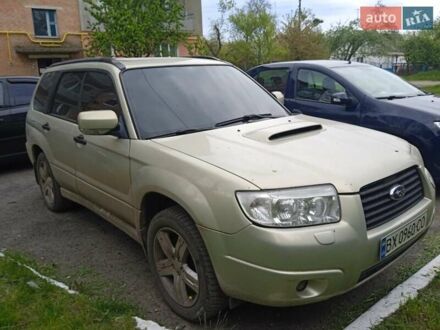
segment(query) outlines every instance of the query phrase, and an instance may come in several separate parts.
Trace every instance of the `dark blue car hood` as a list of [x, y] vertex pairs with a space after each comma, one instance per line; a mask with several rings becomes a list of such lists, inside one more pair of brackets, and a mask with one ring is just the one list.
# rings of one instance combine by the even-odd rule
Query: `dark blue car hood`
[[416, 110], [421, 111], [436, 117], [440, 118], [440, 97], [435, 96], [431, 95], [427, 95], [423, 96], [419, 96], [407, 98], [391, 100], [382, 100], [382, 101], [403, 107]]

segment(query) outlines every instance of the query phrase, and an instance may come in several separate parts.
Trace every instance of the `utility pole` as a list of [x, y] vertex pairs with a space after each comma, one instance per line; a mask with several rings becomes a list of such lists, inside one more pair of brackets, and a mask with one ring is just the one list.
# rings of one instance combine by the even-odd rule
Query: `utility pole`
[[301, 27], [302, 13], [301, 2], [303, 1], [299, 0], [298, 1], [298, 23], [300, 33], [301, 31]]

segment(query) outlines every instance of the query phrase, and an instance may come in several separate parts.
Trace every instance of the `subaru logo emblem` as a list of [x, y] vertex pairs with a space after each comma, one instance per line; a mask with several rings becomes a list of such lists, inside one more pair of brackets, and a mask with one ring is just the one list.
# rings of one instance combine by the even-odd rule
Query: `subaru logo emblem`
[[394, 200], [399, 200], [405, 196], [406, 192], [406, 190], [404, 186], [399, 184], [392, 187], [389, 193], [391, 199]]

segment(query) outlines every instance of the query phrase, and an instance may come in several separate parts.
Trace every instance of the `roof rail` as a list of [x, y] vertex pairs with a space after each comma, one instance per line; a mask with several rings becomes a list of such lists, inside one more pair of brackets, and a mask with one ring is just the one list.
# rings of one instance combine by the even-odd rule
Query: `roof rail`
[[83, 63], [98, 62], [111, 64], [115, 66], [121, 70], [125, 70], [126, 68], [124, 64], [112, 57], [92, 57], [90, 58], [86, 58], [76, 59], [64, 61], [54, 63], [49, 67], [54, 67], [68, 64]]
[[209, 59], [218, 61], [222, 61], [222, 60], [216, 57], [212, 56], [196, 55], [193, 55], [189, 56], [182, 56], [185, 57], [189, 58], [204, 59]]

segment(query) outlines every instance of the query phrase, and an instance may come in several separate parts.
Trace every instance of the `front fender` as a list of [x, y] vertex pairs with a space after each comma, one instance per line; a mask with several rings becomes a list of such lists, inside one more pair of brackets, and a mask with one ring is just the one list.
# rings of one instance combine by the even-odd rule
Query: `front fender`
[[151, 192], [159, 193], [173, 200], [185, 209], [194, 220], [197, 225], [226, 233], [234, 233], [239, 231], [250, 224], [241, 211], [235, 196], [235, 191], [240, 190], [258, 189], [247, 181], [230, 173], [192, 157], [150, 141], [133, 141], [131, 148], [131, 167], [133, 200], [137, 208], [141, 208], [142, 202], [145, 195]]

